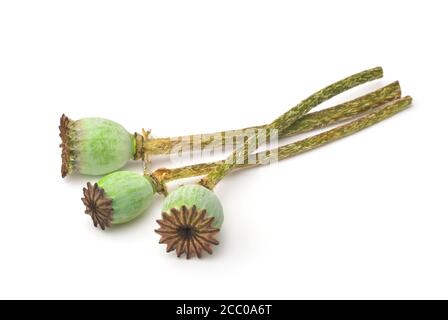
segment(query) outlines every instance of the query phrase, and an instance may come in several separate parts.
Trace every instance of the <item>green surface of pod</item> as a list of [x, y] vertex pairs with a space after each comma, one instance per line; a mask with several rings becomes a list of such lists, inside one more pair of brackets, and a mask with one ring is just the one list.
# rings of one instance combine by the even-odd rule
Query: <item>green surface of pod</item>
[[89, 175], [103, 175], [120, 169], [134, 156], [136, 147], [135, 137], [119, 124], [113, 121], [101, 118], [85, 118], [75, 121], [70, 119], [63, 114], [60, 119], [60, 135], [62, 142], [60, 146], [62, 149], [61, 155], [62, 161], [61, 173], [63, 177], [74, 172]]
[[100, 180], [98, 182], [98, 186], [103, 189], [106, 197], [113, 200], [112, 201], [113, 214], [111, 224], [120, 224], [125, 223], [134, 219], [140, 215], [148, 209], [152, 201], [154, 194], [154, 188], [148, 179], [141, 175], [133, 172], [123, 171], [119, 171], [105, 176]]
[[76, 159], [75, 169], [81, 174], [94, 175], [99, 175], [108, 173], [119, 169], [125, 165], [132, 157], [134, 152], [134, 137], [127, 130], [117, 123], [110, 120], [99, 118], [85, 118], [74, 122], [73, 148]]
[[163, 203], [162, 212], [165, 212], [169, 214], [171, 209], [175, 209], [180, 210], [182, 206], [186, 206], [187, 208], [191, 208], [195, 205], [198, 211], [207, 210], [208, 215], [214, 218], [213, 227], [220, 228], [224, 219], [223, 209], [220, 201], [214, 192], [202, 186], [194, 184], [195, 185], [184, 185], [171, 192], [166, 198]]

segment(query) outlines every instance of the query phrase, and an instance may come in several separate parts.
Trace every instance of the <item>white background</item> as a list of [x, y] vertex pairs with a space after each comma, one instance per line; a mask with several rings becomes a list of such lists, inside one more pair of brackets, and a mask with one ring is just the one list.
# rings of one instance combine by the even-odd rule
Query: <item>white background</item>
[[[1, 133], [0, 298], [343, 298], [448, 298], [447, 141], [446, 76], [448, 72], [446, 1], [158, 1], [18, 1], [0, 1], [0, 127]], [[162, 200], [158, 196], [149, 211], [135, 222], [103, 232], [94, 228], [80, 201], [82, 186], [97, 177], [60, 177], [58, 122], [63, 111], [73, 119], [96, 115], [118, 121], [131, 132], [150, 127], [156, 136], [198, 133], [266, 123], [318, 89], [334, 81], [379, 64], [384, 67], [386, 77], [331, 100], [326, 107], [399, 79], [404, 93], [415, 97], [412, 108], [374, 127], [320, 149], [272, 166], [231, 175], [215, 189], [225, 208], [226, 219], [214, 255], [200, 260], [177, 259], [174, 254], [165, 254], [154, 231]], [[158, 159], [155, 166], [170, 166], [169, 161]], [[141, 165], [134, 163], [126, 169], [139, 171]]]

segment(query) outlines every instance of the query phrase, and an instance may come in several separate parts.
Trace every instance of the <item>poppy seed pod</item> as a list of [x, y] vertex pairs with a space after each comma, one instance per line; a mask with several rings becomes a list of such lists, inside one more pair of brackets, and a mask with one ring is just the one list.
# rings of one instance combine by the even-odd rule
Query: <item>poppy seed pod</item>
[[85, 213], [90, 215], [93, 221], [95, 227], [100, 226], [103, 230], [108, 227], [114, 224], [120, 224], [128, 222], [139, 216], [148, 209], [152, 201], [154, 194], [154, 188], [151, 182], [146, 177], [136, 173], [127, 171], [119, 171], [105, 176], [95, 184], [87, 183], [87, 187], [83, 189], [84, 197], [81, 199], [86, 207]]
[[167, 244], [167, 252], [175, 250], [179, 258], [185, 252], [187, 259], [194, 256], [201, 257], [204, 250], [208, 253], [212, 255], [212, 245], [218, 245], [219, 243], [215, 238], [219, 231], [224, 219], [223, 208], [218, 198], [213, 191], [199, 185], [184, 185], [169, 194], [165, 200], [162, 207], [162, 218], [156, 222], [161, 226], [156, 232], [161, 235], [160, 243]]
[[88, 175], [100, 175], [115, 171], [124, 166], [133, 156], [135, 152], [135, 137], [119, 124], [110, 120], [99, 118], [86, 118], [75, 121], [71, 120], [64, 115], [61, 116], [59, 129], [62, 142], [60, 146], [62, 149], [62, 164], [61, 173], [63, 177], [73, 172], [77, 172]]
[[253, 130], [273, 128], [281, 125], [279, 132], [279, 137], [285, 137], [307, 132], [346, 120], [400, 97], [401, 93], [398, 81], [392, 84], [364, 96], [332, 108], [311, 113], [307, 112], [319, 104], [345, 91], [362, 84], [383, 77], [383, 71], [381, 66], [358, 73], [336, 82], [315, 93], [278, 118], [274, 124], [258, 126], [237, 130], [191, 135], [180, 137], [168, 137], [156, 138], [150, 137], [150, 131], [143, 130], [143, 134], [136, 133], [132, 135], [118, 124], [109, 120], [97, 118], [90, 118], [73, 121], [63, 115], [60, 120], [60, 135], [62, 139], [62, 176], [75, 172], [90, 175], [101, 175], [120, 169], [130, 158], [146, 161], [150, 156], [170, 154], [174, 147], [186, 141], [190, 141], [190, 148], [196, 144], [191, 141], [201, 141], [201, 149], [212, 146], [216, 141], [222, 141], [222, 136], [245, 137], [247, 132]]

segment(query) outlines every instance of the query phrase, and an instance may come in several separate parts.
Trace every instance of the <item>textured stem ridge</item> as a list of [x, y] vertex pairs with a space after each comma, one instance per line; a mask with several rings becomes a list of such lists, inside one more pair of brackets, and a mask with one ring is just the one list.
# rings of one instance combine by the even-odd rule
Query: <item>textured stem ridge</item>
[[303, 153], [312, 150], [329, 143], [351, 135], [380, 122], [408, 108], [412, 104], [412, 99], [409, 95], [405, 97], [390, 103], [383, 107], [381, 107], [374, 111], [365, 115], [358, 119], [338, 127], [316, 135], [298, 142], [287, 145], [279, 149], [279, 159], [283, 159]]
[[[290, 126], [280, 138], [296, 135], [303, 133], [308, 132], [355, 118], [388, 102], [393, 101], [401, 97], [401, 90], [398, 80], [377, 90], [357, 98], [329, 108], [319, 111], [310, 113], [305, 115]], [[208, 173], [217, 166], [216, 161], [211, 167], [211, 163], [206, 163], [172, 169], [159, 169], [150, 174], [148, 170], [144, 170], [147, 176], [151, 175], [155, 184], [156, 189], [161, 193], [166, 194], [167, 190], [165, 183], [169, 181], [194, 176], [200, 176]], [[201, 146], [203, 149], [211, 141], [206, 141]], [[214, 133], [219, 136], [223, 133]]]
[[398, 80], [392, 83], [375, 91], [355, 99], [346, 102], [339, 105], [322, 110], [306, 114], [291, 125], [279, 138], [287, 137], [312, 131], [340, 123], [349, 120], [375, 108], [400, 98], [401, 96], [401, 90]]
[[[271, 130], [278, 130], [278, 136], [282, 135], [287, 129], [292, 124], [299, 119], [313, 108], [325, 101], [339, 94], [356, 86], [381, 77], [383, 76], [383, 71], [381, 67], [378, 67], [361, 72], [339, 81], [315, 93], [279, 117], [266, 127], [268, 138]], [[211, 190], [215, 187], [218, 182], [231, 170], [237, 166], [237, 162], [232, 159], [243, 158], [246, 148], [243, 146], [234, 151], [223, 163], [214, 169], [198, 183]], [[247, 141], [248, 149], [252, 149], [257, 139], [256, 135], [250, 137]]]
[[[401, 99], [396, 100], [374, 110], [358, 119], [330, 130], [296, 142], [286, 145], [273, 151], [278, 154], [278, 159], [281, 160], [301, 154], [360, 131], [388, 118], [409, 107], [412, 101], [411, 97], [408, 96]], [[172, 169], [160, 169], [155, 171], [151, 176], [157, 181], [168, 182], [173, 180], [196, 176], [204, 175], [220, 167], [225, 161], [213, 162], [193, 165]], [[237, 164], [235, 168], [247, 168], [264, 164], [265, 162], [258, 161], [254, 164]]]
[[[298, 131], [302, 122], [300, 118], [300, 114], [304, 115], [312, 108], [338, 94], [364, 83], [378, 79], [383, 76], [383, 71], [381, 67], [377, 67], [354, 75], [340, 81], [317, 92], [277, 119], [277, 123], [284, 122], [284, 132], [279, 132], [279, 136], [288, 136], [300, 133], [306, 132], [305, 126], [305, 131]], [[247, 130], [260, 129], [266, 129], [269, 124], [245, 128], [238, 130], [233, 130], [204, 134], [184, 136], [173, 138], [155, 138], [141, 137], [144, 141], [142, 145], [143, 150], [138, 150], [135, 156], [136, 160], [142, 158], [144, 153], [152, 155], [156, 155], [169, 154], [175, 145], [185, 141], [201, 141], [201, 148], [204, 148], [214, 141], [216, 137], [225, 135], [236, 136]], [[379, 95], [389, 92], [395, 94], [395, 88], [400, 85], [396, 82], [389, 87], [383, 88], [386, 92], [378, 92]], [[313, 113], [307, 121], [314, 121], [322, 115], [331, 118], [331, 110], [327, 114]], [[305, 104], [309, 109], [303, 112]], [[364, 105], [368, 106], [367, 102], [363, 102]], [[346, 107], [351, 108], [348, 104]]]

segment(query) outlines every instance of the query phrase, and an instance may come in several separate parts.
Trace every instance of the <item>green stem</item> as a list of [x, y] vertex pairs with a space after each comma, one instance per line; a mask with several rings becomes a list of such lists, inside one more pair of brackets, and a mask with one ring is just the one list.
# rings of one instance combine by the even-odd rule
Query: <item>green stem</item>
[[[315, 93], [279, 117], [266, 127], [268, 138], [271, 130], [277, 130], [280, 137], [287, 129], [290, 126], [313, 108], [325, 101], [343, 92], [368, 81], [383, 76], [382, 68], [377, 67], [351, 76], [335, 83]], [[237, 162], [233, 159], [241, 159], [244, 155], [246, 149], [244, 145], [235, 151], [220, 165], [214, 169], [198, 183], [211, 190], [215, 187], [218, 182], [230, 171], [237, 166]], [[253, 135], [247, 140], [247, 150], [251, 150], [255, 144], [257, 136]]]
[[[328, 99], [342, 92], [364, 83], [378, 79], [383, 76], [382, 68], [378, 67], [360, 73], [338, 82], [314, 94], [281, 117], [289, 119], [281, 119], [278, 121], [285, 121], [285, 128], [284, 132], [279, 132], [279, 136], [288, 136], [313, 130], [306, 127], [312, 122], [319, 121], [324, 121], [322, 127], [326, 126], [325, 119], [334, 123], [333, 116], [337, 121], [339, 115], [331, 112], [332, 110], [321, 112], [311, 113], [309, 118], [301, 122], [300, 115], [295, 112], [301, 112], [305, 113], [302, 108], [304, 105], [315, 106]], [[143, 151], [138, 153], [141, 155], [145, 154], [148, 156], [169, 154], [174, 147], [179, 144], [188, 141], [191, 143], [194, 141], [201, 141], [201, 148], [203, 149], [219, 139], [218, 138], [227, 136], [238, 137], [243, 136], [245, 131], [250, 130], [267, 128], [269, 124], [227, 131], [177, 137], [151, 138], [144, 139], [142, 147]], [[394, 83], [388, 88], [386, 87], [384, 92], [378, 92], [378, 95], [385, 95], [389, 92], [395, 96], [396, 89], [400, 84]], [[355, 112], [357, 107], [355, 100], [353, 106], [347, 105], [345, 110], [339, 110], [344, 113], [350, 114], [350, 108], [353, 107]], [[371, 96], [373, 102], [377, 97]], [[368, 108], [367, 102], [363, 103]], [[314, 129], [315, 124], [311, 125]]]
[[291, 125], [279, 138], [288, 137], [308, 132], [337, 124], [349, 120], [377, 107], [400, 98], [401, 96], [401, 90], [398, 80], [377, 90], [360, 97], [326, 109], [306, 114]]
[[[409, 107], [412, 101], [411, 97], [408, 96], [401, 99], [396, 100], [381, 107], [363, 116], [356, 120], [319, 134], [281, 147], [275, 150], [271, 150], [273, 154], [277, 154], [278, 160], [282, 160], [294, 156], [301, 154], [360, 131], [388, 118]], [[204, 175], [221, 166], [224, 161], [215, 162], [192, 165], [173, 169], [158, 169], [151, 175], [158, 185], [162, 186], [161, 190], [166, 193], [165, 183], [174, 180], [191, 177]], [[255, 164], [238, 164], [235, 168], [248, 168], [266, 163], [257, 160]], [[264, 153], [258, 153], [256, 159], [261, 159]]]

